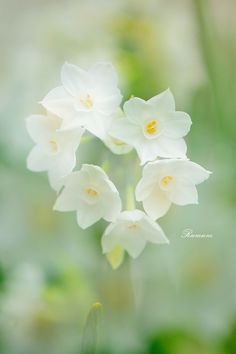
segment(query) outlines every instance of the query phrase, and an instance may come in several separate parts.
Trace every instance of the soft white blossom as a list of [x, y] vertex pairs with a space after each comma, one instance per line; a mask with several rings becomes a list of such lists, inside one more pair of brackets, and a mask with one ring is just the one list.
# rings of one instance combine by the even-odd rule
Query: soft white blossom
[[108, 134], [105, 140], [104, 139], [104, 143], [114, 154], [119, 155], [123, 155], [129, 153], [133, 148], [132, 146], [119, 139], [115, 138]]
[[169, 243], [169, 242], [161, 228], [161, 227], [143, 212], [139, 210], [134, 210], [130, 211], [124, 211], [120, 213], [115, 222], [110, 224], [105, 231], [102, 237], [102, 245], [103, 253], [108, 254], [113, 251], [117, 249], [122, 256], [122, 249], [126, 250], [130, 256], [134, 258], [138, 257], [143, 250], [147, 242], [156, 243]]
[[136, 149], [142, 164], [148, 161], [151, 161], [158, 157], [169, 158], [173, 158], [178, 157], [185, 158], [187, 148], [183, 137], [189, 132], [191, 124], [191, 119], [187, 113], [176, 111], [174, 98], [170, 90], [167, 90], [147, 101], [139, 98], [132, 98], [124, 104], [124, 112], [127, 118], [119, 121], [114, 124], [111, 132], [113, 136], [131, 145]]
[[198, 195], [196, 185], [202, 182], [208, 178], [211, 173], [199, 165], [186, 159], [187, 160], [175, 159], [165, 159], [148, 163], [144, 168], [142, 177], [136, 188], [136, 197], [137, 201], [142, 201], [143, 203], [144, 210], [155, 220], [164, 215], [170, 207], [172, 203], [180, 205], [194, 204], [198, 204]]
[[81, 137], [85, 129], [79, 127], [72, 130], [62, 131], [60, 130], [61, 122], [60, 118], [49, 113], [47, 116], [41, 115], [33, 115], [26, 119], [26, 125], [29, 135], [36, 144], [28, 155], [27, 162], [27, 167], [31, 170], [37, 172], [48, 171], [50, 181], [56, 181], [68, 175], [72, 171], [76, 164], [76, 151], [79, 145]]
[[46, 108], [63, 118], [62, 129], [67, 129], [73, 127], [83, 126], [90, 132], [101, 139], [105, 137], [107, 129], [110, 125], [111, 115], [115, 112], [121, 101], [121, 93], [117, 86], [118, 78], [113, 66], [109, 63], [99, 63], [93, 66], [87, 71], [66, 62], [62, 68], [61, 75], [62, 86], [57, 87], [48, 93], [41, 103]]
[[103, 140], [104, 143], [114, 154], [121, 155], [129, 153], [133, 148], [132, 146], [119, 139], [115, 138], [110, 132], [112, 129], [114, 123], [119, 122], [119, 121], [124, 119], [124, 115], [123, 111], [119, 108], [112, 116], [111, 125], [110, 123], [110, 128], [108, 128], [106, 136]]
[[92, 165], [84, 164], [80, 171], [73, 172], [65, 179], [65, 186], [55, 203], [54, 210], [63, 211], [76, 211], [78, 224], [84, 229], [90, 226], [102, 218], [108, 221], [114, 221], [121, 210], [121, 202], [119, 194], [115, 186], [111, 181], [106, 174], [100, 167]]

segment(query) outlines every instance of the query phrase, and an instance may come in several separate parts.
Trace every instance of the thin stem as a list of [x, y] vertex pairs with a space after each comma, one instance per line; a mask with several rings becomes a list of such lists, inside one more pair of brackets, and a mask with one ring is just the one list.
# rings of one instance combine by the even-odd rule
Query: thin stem
[[128, 185], [126, 193], [126, 209], [129, 210], [134, 210], [136, 208], [134, 194], [134, 190], [132, 185]]

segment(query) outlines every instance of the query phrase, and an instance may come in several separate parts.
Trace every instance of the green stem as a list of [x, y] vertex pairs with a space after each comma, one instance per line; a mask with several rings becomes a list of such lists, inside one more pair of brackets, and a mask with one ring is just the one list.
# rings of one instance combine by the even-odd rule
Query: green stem
[[134, 190], [132, 185], [128, 185], [126, 193], [126, 209], [129, 210], [134, 210], [136, 208], [134, 194]]

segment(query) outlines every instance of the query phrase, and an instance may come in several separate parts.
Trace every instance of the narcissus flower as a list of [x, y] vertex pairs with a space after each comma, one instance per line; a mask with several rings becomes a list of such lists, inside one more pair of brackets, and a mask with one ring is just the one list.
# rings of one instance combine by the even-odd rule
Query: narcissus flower
[[144, 168], [142, 177], [136, 188], [136, 197], [137, 201], [142, 201], [143, 203], [144, 210], [155, 220], [164, 215], [170, 207], [172, 203], [179, 205], [196, 204], [198, 203], [198, 195], [196, 185], [202, 182], [208, 178], [211, 173], [199, 165], [186, 159], [187, 160], [175, 159], [165, 159], [148, 163]]
[[[118, 258], [122, 257], [122, 249], [126, 250], [130, 256], [134, 258], [138, 257], [143, 250], [147, 242], [156, 243], [156, 244], [169, 243], [169, 242], [165, 235], [160, 226], [151, 219], [143, 212], [139, 210], [133, 210], [131, 211], [124, 211], [120, 213], [115, 222], [110, 224], [105, 231], [102, 237], [102, 245], [103, 253], [110, 255], [112, 251], [116, 253], [120, 256]], [[118, 260], [118, 266], [120, 263]]]
[[79, 145], [81, 137], [85, 129], [79, 127], [73, 130], [64, 131], [60, 131], [61, 122], [60, 118], [49, 113], [47, 116], [41, 115], [33, 115], [26, 119], [26, 125], [29, 135], [36, 144], [28, 155], [27, 162], [27, 167], [31, 170], [37, 172], [48, 171], [49, 179], [52, 180], [58, 180], [70, 174], [76, 163], [76, 151]]
[[46, 108], [63, 118], [62, 129], [66, 129], [74, 127], [83, 126], [90, 132], [101, 139], [105, 137], [107, 129], [110, 125], [111, 115], [115, 112], [121, 101], [122, 96], [117, 86], [118, 78], [113, 66], [109, 63], [99, 63], [95, 65], [90, 69], [86, 71], [72, 64], [65, 63], [62, 68], [61, 75], [62, 86], [57, 87], [48, 93], [41, 103]]
[[104, 143], [114, 154], [119, 155], [123, 155], [128, 153], [134, 148], [130, 145], [129, 145], [123, 141], [119, 140], [120, 139], [115, 138], [108, 134], [106, 138], [104, 139]]
[[129, 153], [133, 148], [131, 145], [129, 145], [123, 141], [112, 136], [113, 135], [109, 132], [112, 130], [113, 124], [114, 124], [119, 121], [124, 119], [124, 115], [123, 111], [119, 108], [112, 116], [110, 127], [107, 131], [106, 137], [103, 140], [104, 144], [115, 154], [117, 155], [121, 155]]
[[106, 174], [100, 167], [92, 165], [84, 164], [80, 171], [73, 172], [65, 179], [65, 186], [55, 203], [54, 210], [63, 211], [76, 211], [77, 215], [77, 221], [80, 227], [84, 229], [90, 226], [102, 218], [108, 221], [114, 221], [121, 210], [121, 202], [119, 194], [115, 186], [111, 181]]
[[158, 157], [169, 158], [173, 158], [178, 157], [182, 158], [186, 157], [186, 152], [187, 148], [183, 137], [189, 132], [191, 124], [191, 120], [188, 114], [180, 111], [175, 111], [175, 103], [174, 98], [170, 90], [167, 90], [162, 93], [146, 101], [139, 98], [132, 98], [124, 104], [124, 111], [126, 118], [115, 123], [111, 132], [113, 136], [131, 145], [136, 149], [142, 164], [148, 161], [151, 161]]

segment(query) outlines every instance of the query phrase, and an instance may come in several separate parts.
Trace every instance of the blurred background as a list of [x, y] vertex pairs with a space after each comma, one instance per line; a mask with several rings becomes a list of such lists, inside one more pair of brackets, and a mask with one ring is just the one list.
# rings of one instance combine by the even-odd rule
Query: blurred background
[[[0, 147], [0, 354], [82, 354], [81, 343], [88, 313], [95, 302], [101, 302], [102, 308], [98, 321], [98, 354], [236, 354], [236, 284], [235, 280], [236, 240], [236, 159], [236, 0], [92, 0], [0, 0], [0, 39], [1, 43], [0, 90], [1, 94]], [[25, 116], [42, 111], [38, 103], [48, 91], [59, 84], [61, 66], [66, 61], [88, 68], [93, 62], [111, 60], [120, 75], [120, 87], [126, 100], [131, 94], [147, 99], [170, 87], [176, 98], [177, 108], [190, 114], [194, 123], [187, 138], [189, 158], [214, 172], [209, 180], [199, 187], [199, 206], [173, 207], [160, 223], [171, 242], [168, 247], [148, 245], [140, 257], [134, 261], [127, 260], [114, 272], [101, 253], [100, 239], [106, 223], [101, 222], [85, 231], [79, 230], [74, 213], [59, 213], [51, 211], [56, 196], [49, 186], [46, 174], [32, 173], [26, 169], [26, 157], [33, 144], [25, 131]], [[84, 161], [99, 164], [106, 158], [116, 166], [122, 164], [123, 156], [106, 156], [106, 150], [101, 142], [92, 142], [81, 148], [78, 166]], [[136, 183], [140, 177], [118, 168], [114, 174], [110, 170], [111, 178], [122, 189], [130, 175]], [[211, 234], [212, 238], [194, 239], [180, 238], [187, 227], [197, 234]], [[93, 341], [95, 321], [88, 321], [87, 338]], [[129, 162], [136, 156], [131, 153]]]

